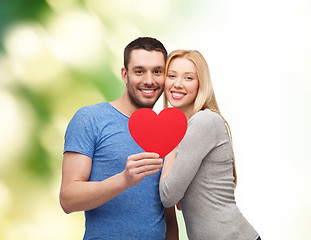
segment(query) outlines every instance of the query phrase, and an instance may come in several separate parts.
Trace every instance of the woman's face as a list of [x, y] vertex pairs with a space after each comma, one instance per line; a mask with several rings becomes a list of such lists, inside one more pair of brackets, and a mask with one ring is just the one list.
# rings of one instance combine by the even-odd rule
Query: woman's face
[[199, 81], [196, 72], [196, 67], [193, 62], [185, 58], [175, 58], [170, 62], [166, 76], [165, 85], [165, 95], [168, 100], [172, 106], [178, 108], [184, 112], [187, 117], [191, 115], [193, 110], [194, 104], [197, 94], [199, 85]]

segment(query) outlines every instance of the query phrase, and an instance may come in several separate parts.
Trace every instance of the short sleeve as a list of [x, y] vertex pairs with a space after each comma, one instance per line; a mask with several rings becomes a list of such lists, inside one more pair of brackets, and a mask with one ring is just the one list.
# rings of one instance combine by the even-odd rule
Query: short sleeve
[[70, 151], [80, 153], [85, 155], [93, 159], [96, 141], [96, 134], [95, 136], [96, 129], [94, 129], [94, 125], [92, 119], [92, 113], [88, 112], [86, 108], [82, 108], [77, 111], [69, 123], [65, 134], [64, 153]]

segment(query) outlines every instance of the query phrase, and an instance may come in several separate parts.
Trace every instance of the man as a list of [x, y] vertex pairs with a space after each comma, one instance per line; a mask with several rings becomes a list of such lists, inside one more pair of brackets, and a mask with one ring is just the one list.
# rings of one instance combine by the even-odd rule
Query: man
[[174, 207], [165, 211], [166, 221], [165, 225], [164, 211], [159, 197], [158, 186], [162, 161], [157, 153], [146, 153], [132, 139], [128, 130], [128, 119], [134, 111], [143, 107], [152, 108], [162, 93], [165, 79], [164, 70], [167, 53], [162, 43], [155, 39], [145, 37], [134, 40], [124, 49], [124, 66], [121, 71], [122, 78], [126, 85], [125, 93], [118, 99], [109, 103], [105, 102], [81, 108], [74, 116], [68, 126], [65, 137], [65, 141], [60, 199], [61, 206], [66, 213], [77, 211], [85, 211], [86, 221], [84, 239], [165, 239], [166, 232], [166, 239], [178, 239], [178, 230]]

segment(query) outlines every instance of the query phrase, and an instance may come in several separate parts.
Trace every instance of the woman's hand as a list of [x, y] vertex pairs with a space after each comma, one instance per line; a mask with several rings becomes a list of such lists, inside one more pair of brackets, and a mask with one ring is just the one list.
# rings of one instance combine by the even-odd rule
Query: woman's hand
[[180, 203], [179, 201], [176, 205], [176, 207], [180, 212], [181, 210], [181, 208]]

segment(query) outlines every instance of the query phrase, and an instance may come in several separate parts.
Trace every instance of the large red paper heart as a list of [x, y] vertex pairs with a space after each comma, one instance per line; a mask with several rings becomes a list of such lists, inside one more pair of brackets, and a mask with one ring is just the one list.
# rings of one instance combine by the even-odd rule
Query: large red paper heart
[[161, 159], [169, 153], [177, 146], [184, 136], [186, 132], [187, 128], [187, 119], [183, 112], [176, 108], [166, 108], [157, 115], [153, 110], [146, 108], [142, 108], [135, 111], [131, 116], [128, 124], [130, 133], [133, 138], [138, 145], [147, 152], [154, 152], [159, 154]]

